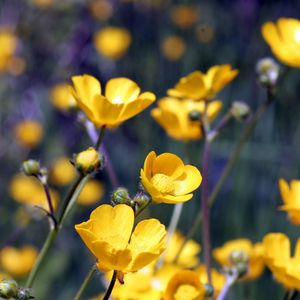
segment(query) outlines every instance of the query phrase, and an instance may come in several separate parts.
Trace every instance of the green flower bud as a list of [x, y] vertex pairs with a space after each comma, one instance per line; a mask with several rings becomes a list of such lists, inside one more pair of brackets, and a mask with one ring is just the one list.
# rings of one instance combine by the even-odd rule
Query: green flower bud
[[279, 66], [274, 59], [270, 58], [264, 58], [259, 60], [256, 66], [256, 70], [258, 74], [260, 83], [264, 86], [268, 87], [269, 86], [274, 86], [276, 83], [279, 76], [280, 68]]
[[17, 295], [17, 299], [20, 300], [27, 300], [35, 298], [31, 296], [31, 293], [29, 289], [26, 289], [20, 288]]
[[237, 250], [235, 250], [230, 253], [230, 257], [229, 258], [230, 260], [234, 265], [240, 263], [248, 263], [249, 258], [247, 254], [243, 251]]
[[244, 276], [248, 273], [248, 269], [249, 267], [247, 262], [240, 262], [235, 265], [236, 271], [237, 269], [238, 278], [240, 278]]
[[122, 187], [118, 187], [113, 193], [111, 197], [112, 202], [116, 205], [119, 204], [130, 204], [131, 199], [130, 197], [127, 189]]
[[37, 176], [39, 174], [40, 170], [40, 163], [38, 161], [30, 159], [31, 160], [24, 161], [22, 164], [22, 171], [26, 174], [24, 175], [31, 176]]
[[92, 173], [94, 171], [100, 168], [101, 164], [101, 161], [103, 161], [103, 158], [101, 158], [99, 153], [92, 147], [90, 147], [86, 150], [81, 152], [74, 157], [74, 164], [78, 171], [84, 174]]
[[236, 102], [233, 102], [231, 107], [230, 112], [233, 117], [239, 121], [243, 121], [247, 119], [250, 114], [250, 109], [248, 105], [246, 103], [238, 101], [234, 101]]
[[205, 292], [204, 299], [207, 299], [205, 298], [209, 299], [213, 296], [214, 292], [214, 289], [212, 285], [208, 284], [204, 284]]
[[18, 286], [17, 282], [11, 279], [5, 279], [0, 282], [0, 296], [2, 296], [8, 298], [15, 297], [17, 294], [18, 290]]
[[191, 111], [188, 116], [191, 121], [200, 121], [201, 115], [201, 113], [199, 111], [195, 110], [193, 111]]

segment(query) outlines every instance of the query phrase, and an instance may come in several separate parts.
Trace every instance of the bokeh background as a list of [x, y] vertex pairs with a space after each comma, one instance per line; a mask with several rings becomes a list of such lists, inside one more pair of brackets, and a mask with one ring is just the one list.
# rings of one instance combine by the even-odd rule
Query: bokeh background
[[[16, 246], [29, 243], [41, 248], [49, 227], [45, 218], [32, 220], [21, 234], [15, 234], [22, 226], [21, 205], [12, 199], [9, 190], [12, 177], [18, 172], [22, 161], [29, 158], [36, 158], [47, 167], [59, 156], [69, 156], [92, 145], [83, 127], [74, 114], [58, 109], [53, 103], [52, 88], [63, 82], [70, 83], [71, 76], [86, 73], [96, 76], [103, 84], [110, 78], [124, 76], [136, 81], [143, 91], [153, 91], [159, 98], [182, 77], [195, 70], [205, 71], [211, 66], [218, 64], [230, 64], [240, 72], [238, 77], [218, 95], [223, 102], [222, 115], [234, 100], [245, 101], [254, 111], [265, 98], [265, 90], [258, 84], [255, 66], [258, 59], [272, 55], [260, 32], [261, 25], [266, 21], [274, 21], [281, 17], [299, 17], [300, 1], [216, 0], [209, 1], [127, 0], [81, 0], [0, 0], [0, 32], [9, 31], [16, 37], [16, 45], [8, 64], [0, 66], [0, 162], [0, 248], [9, 243]], [[276, 102], [263, 116], [239, 159], [212, 209], [211, 217], [213, 246], [219, 246], [228, 240], [244, 237], [259, 242], [266, 233], [276, 231], [285, 232], [295, 241], [300, 230], [288, 222], [286, 214], [277, 210], [281, 202], [277, 180], [282, 177], [288, 180], [299, 177], [300, 116], [299, 93], [300, 72], [282, 65], [282, 78], [276, 92]], [[183, 143], [170, 139], [151, 117], [150, 108], [105, 136], [105, 144], [121, 186], [126, 186], [133, 195], [137, 191], [139, 180], [139, 171], [147, 154], [154, 149], [157, 153], [172, 152], [183, 157], [185, 152]], [[37, 299], [71, 299], [94, 261], [74, 230], [73, 225], [86, 219], [99, 202], [89, 206], [79, 206], [57, 240], [47, 263], [38, 277], [34, 288]], [[245, 124], [232, 121], [213, 144], [211, 157], [209, 181], [211, 186], [216, 182]], [[272, 278], [267, 270], [263, 277], [253, 282], [239, 284], [232, 289], [229, 299], [282, 299], [284, 291]], [[108, 26], [113, 26], [126, 30], [127, 37], [121, 42], [129, 47], [110, 58], [96, 41], [97, 33]], [[34, 120], [39, 122], [44, 131], [40, 143], [34, 147], [26, 147], [16, 133], [16, 126], [25, 120]], [[200, 206], [200, 195], [196, 193], [194, 199], [186, 204], [179, 226], [183, 234], [188, 231]], [[153, 206], [147, 214], [158, 218], [167, 225], [173, 209], [170, 205]], [[191, 162], [201, 168], [202, 141], [188, 143], [188, 151]], [[96, 177], [105, 186], [105, 194], [100, 203], [109, 202], [112, 187], [105, 172], [99, 172]], [[97, 295], [102, 289], [100, 276], [95, 276], [87, 292], [87, 296]], [[54, 186], [62, 196], [67, 191], [67, 187]], [[201, 243], [201, 228], [194, 238]]]

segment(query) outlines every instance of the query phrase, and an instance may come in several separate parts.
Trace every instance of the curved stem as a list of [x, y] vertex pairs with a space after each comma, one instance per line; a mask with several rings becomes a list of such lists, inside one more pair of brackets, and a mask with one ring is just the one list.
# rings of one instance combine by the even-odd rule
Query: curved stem
[[117, 271], [114, 271], [113, 274], [111, 281], [104, 297], [103, 296], [103, 300], [108, 300], [111, 294], [115, 284], [117, 276]]
[[80, 287], [80, 288], [76, 294], [76, 297], [75, 295], [74, 300], [80, 300], [82, 296], [82, 295], [89, 283], [91, 279], [95, 273], [97, 269], [95, 265], [93, 265], [93, 266], [87, 275], [82, 284]]

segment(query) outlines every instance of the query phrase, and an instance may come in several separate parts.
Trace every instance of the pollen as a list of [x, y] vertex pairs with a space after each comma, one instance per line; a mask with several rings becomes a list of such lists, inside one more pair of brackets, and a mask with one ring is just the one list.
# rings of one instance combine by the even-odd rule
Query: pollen
[[151, 180], [152, 183], [155, 188], [162, 193], [170, 194], [174, 192], [175, 187], [172, 179], [168, 176], [164, 174], [158, 173], [159, 174], [155, 174]]

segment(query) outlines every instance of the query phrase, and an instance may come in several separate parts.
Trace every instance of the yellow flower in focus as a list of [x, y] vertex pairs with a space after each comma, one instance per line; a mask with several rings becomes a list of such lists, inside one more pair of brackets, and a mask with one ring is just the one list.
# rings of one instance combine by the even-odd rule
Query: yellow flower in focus
[[171, 18], [174, 24], [178, 26], [179, 28], [186, 29], [192, 27], [196, 22], [199, 16], [199, 11], [198, 13], [197, 7], [190, 5], [191, 6], [185, 5], [175, 5], [171, 10]]
[[97, 266], [100, 270], [105, 271], [115, 270], [125, 272], [134, 272], [149, 264], [160, 256], [165, 247], [165, 243], [166, 231], [164, 226], [158, 220], [154, 219], [144, 220], [139, 222], [132, 233], [134, 222], [134, 213], [131, 207], [121, 204], [114, 207], [107, 205], [101, 205], [92, 212], [88, 221], [75, 226], [76, 230], [86, 245], [98, 260]]
[[76, 101], [71, 93], [69, 84], [65, 83], [61, 83], [56, 85], [51, 89], [50, 94], [50, 98], [53, 105], [53, 106], [59, 110], [64, 111], [68, 111], [76, 107]]
[[200, 300], [204, 299], [205, 293], [205, 289], [202, 283], [200, 282], [199, 275], [195, 272], [188, 270], [181, 270], [174, 275], [170, 280], [168, 284], [167, 288], [163, 296], [163, 300]]
[[91, 147], [89, 147], [89, 148], [79, 153], [75, 156], [75, 165], [77, 169], [81, 172], [85, 173], [89, 173], [92, 172], [97, 169], [101, 166], [101, 159], [99, 153], [95, 148]]
[[300, 275], [299, 271], [300, 267], [300, 240], [299, 238], [296, 244], [295, 253], [293, 257], [291, 257], [290, 241], [286, 235], [282, 233], [270, 233], [265, 236], [263, 240], [264, 260], [267, 266], [272, 272], [276, 280], [282, 284], [288, 289], [296, 289], [300, 292]]
[[181, 78], [179, 82], [175, 86], [173, 89], [169, 89], [167, 93], [170, 97], [185, 98], [195, 100], [206, 100], [213, 99], [219, 91], [220, 91], [234, 79], [237, 75], [239, 71], [231, 69], [231, 66], [227, 64], [228, 65], [217, 65], [210, 68], [205, 75], [200, 71], [195, 71], [185, 77]]
[[38, 253], [37, 249], [32, 246], [28, 245], [21, 248], [7, 247], [3, 248], [0, 253], [0, 264], [3, 269], [14, 277], [21, 277], [25, 275], [30, 272], [36, 260]]
[[265, 40], [271, 48], [274, 55], [283, 63], [289, 66], [294, 67], [300, 67], [300, 19], [284, 18], [280, 18], [276, 23], [270, 22], [266, 22], [262, 27], [262, 34]]
[[74, 94], [79, 107], [83, 110], [89, 119], [98, 127], [103, 126], [114, 127], [136, 115], [146, 108], [155, 101], [155, 96], [153, 93], [147, 92], [140, 94], [140, 88], [135, 82], [127, 78], [116, 78], [112, 79], [107, 82], [104, 97], [101, 93], [101, 86], [99, 81], [91, 75], [84, 75], [82, 76], [73, 76], [72, 79], [74, 86]]
[[151, 151], [147, 156], [144, 163], [144, 167], [140, 172], [141, 181], [145, 189], [151, 196], [153, 201], [160, 203], [167, 203], [174, 204], [188, 201], [192, 198], [193, 194], [191, 193], [199, 187], [202, 181], [202, 177], [199, 171], [196, 167], [189, 165], [185, 165], [179, 157], [171, 153], [164, 153], [158, 156], [157, 157], [155, 151]]
[[89, 180], [85, 185], [82, 190], [78, 198], [77, 203], [81, 204], [82, 205], [90, 205], [96, 203], [96, 202], [101, 200], [104, 195], [104, 187], [102, 183], [97, 180]]
[[239, 252], [243, 253], [248, 260], [248, 270], [246, 274], [241, 278], [244, 280], [252, 280], [258, 278], [262, 273], [264, 269], [263, 254], [263, 248], [261, 243], [252, 244], [251, 240], [245, 239], [236, 239], [238, 240], [233, 240], [226, 243], [221, 247], [217, 248], [213, 250], [213, 256], [218, 263], [224, 267], [230, 267], [235, 266], [231, 258], [233, 254]]
[[29, 148], [33, 148], [37, 146], [41, 141], [43, 137], [43, 128], [41, 124], [41, 123], [32, 120], [28, 120], [26, 121], [22, 121], [18, 123], [14, 129], [14, 131], [15, 137], [18, 143], [25, 147]]
[[114, 27], [110, 26], [102, 29], [95, 33], [94, 40], [94, 45], [97, 51], [102, 55], [107, 58], [114, 59], [119, 59], [125, 55], [131, 43], [132, 38], [130, 33], [127, 29], [119, 27]]
[[8, 64], [9, 61], [13, 56], [16, 50], [18, 41], [16, 36], [7, 28], [1, 28], [0, 26], [0, 72], [5, 71], [6, 71]]
[[284, 179], [280, 179], [279, 182], [279, 187], [281, 195], [282, 198], [284, 203], [283, 205], [279, 207], [279, 209], [287, 212], [288, 216], [292, 223], [296, 225], [300, 225], [300, 180], [292, 180], [289, 185]]
[[52, 164], [50, 168], [49, 177], [50, 182], [57, 185], [66, 185], [72, 182], [76, 177], [76, 171], [74, 167], [71, 163], [70, 161], [71, 160], [66, 157], [60, 157], [55, 160]]
[[172, 35], [167, 37], [162, 41], [160, 48], [162, 53], [164, 57], [171, 61], [176, 61], [180, 59], [184, 54], [186, 50], [186, 44], [184, 40], [180, 36]]
[[[201, 250], [201, 246], [199, 244], [192, 240], [188, 240], [180, 254], [176, 262], [176, 264], [182, 267], [191, 268], [195, 266], [199, 263], [199, 258], [198, 256]], [[182, 235], [178, 232], [175, 232], [171, 238], [170, 243], [165, 251], [164, 256], [164, 261], [167, 263], [172, 263], [176, 257], [183, 244], [185, 240]]]
[[[189, 116], [190, 113], [195, 112], [203, 113], [205, 108], [205, 104], [203, 101], [197, 102], [190, 100], [181, 100], [174, 98], [169, 97], [165, 97], [158, 101], [158, 107], [151, 110], [151, 115], [167, 133], [171, 137], [177, 140], [184, 141], [196, 140], [202, 138], [202, 132], [201, 127], [199, 121], [192, 121]], [[213, 101], [208, 104], [207, 109], [207, 113], [209, 121], [213, 121], [223, 106], [221, 101]]]
[[[34, 177], [31, 176], [29, 177], [22, 174], [16, 174], [12, 179], [9, 186], [9, 193], [12, 198], [16, 201], [23, 204], [30, 205], [38, 206], [44, 208], [45, 210], [49, 210], [47, 199], [43, 188], [39, 181]], [[50, 188], [50, 193], [52, 200], [54, 208], [56, 208], [59, 198], [58, 193], [54, 190]]]

